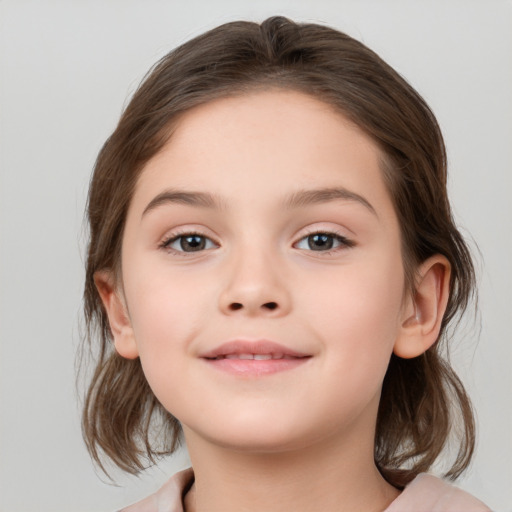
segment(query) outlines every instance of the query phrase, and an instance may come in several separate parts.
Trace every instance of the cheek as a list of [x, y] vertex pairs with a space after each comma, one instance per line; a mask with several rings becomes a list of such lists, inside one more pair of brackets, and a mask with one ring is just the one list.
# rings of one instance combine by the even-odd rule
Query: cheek
[[350, 371], [355, 371], [359, 368], [365, 368], [370, 372], [374, 371], [383, 376], [386, 370], [393, 347], [399, 333], [404, 281], [401, 260], [390, 259], [369, 264], [362, 261], [358, 264], [349, 266], [333, 279], [327, 280], [322, 290], [309, 296], [308, 314], [315, 322], [318, 332], [330, 354], [337, 354], [332, 360], [345, 367], [350, 367]]
[[129, 307], [131, 323], [143, 368], [151, 386], [153, 381], [180, 372], [180, 358], [186, 353], [191, 342], [204, 327], [204, 323], [207, 318], [208, 295], [198, 282], [192, 281], [185, 276], [173, 275], [165, 265], [153, 265], [145, 269], [139, 268], [139, 272], [130, 274], [135, 278], [125, 284], [127, 296], [130, 298]]

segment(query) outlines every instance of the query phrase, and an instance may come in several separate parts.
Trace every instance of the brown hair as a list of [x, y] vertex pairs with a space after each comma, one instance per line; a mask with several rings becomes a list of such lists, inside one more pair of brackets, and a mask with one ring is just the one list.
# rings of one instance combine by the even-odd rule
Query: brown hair
[[[401, 226], [406, 281], [413, 290], [416, 266], [434, 254], [443, 254], [451, 264], [450, 296], [440, 336], [445, 339], [447, 325], [466, 309], [474, 292], [474, 270], [467, 246], [454, 224], [446, 191], [446, 154], [440, 130], [432, 112], [415, 90], [371, 50], [349, 36], [330, 28], [314, 24], [298, 24], [282, 17], [272, 17], [262, 23], [238, 22], [227, 23], [187, 42], [164, 57], [150, 72], [132, 98], [113, 133], [99, 154], [90, 186], [88, 208], [90, 230], [84, 298], [85, 317], [91, 346], [100, 341], [95, 369], [86, 396], [83, 415], [83, 434], [91, 455], [102, 466], [102, 452], [125, 471], [136, 472], [160, 455], [173, 452], [179, 442], [180, 424], [158, 402], [147, 383], [139, 361], [123, 359], [114, 351], [107, 317], [94, 283], [94, 272], [107, 269], [117, 275], [124, 224], [136, 181], [145, 164], [159, 151], [170, 136], [170, 127], [181, 114], [196, 106], [217, 98], [244, 93], [259, 88], [283, 88], [304, 92], [332, 105], [362, 129], [380, 145], [383, 157], [383, 171]], [[445, 447], [455, 419], [462, 418], [456, 458], [446, 476], [456, 478], [468, 465], [474, 449], [474, 423], [471, 405], [461, 382], [441, 354], [439, 341], [424, 354], [408, 361], [392, 355], [383, 386], [376, 428], [375, 461], [385, 479], [400, 488], [421, 472], [429, 469]]]

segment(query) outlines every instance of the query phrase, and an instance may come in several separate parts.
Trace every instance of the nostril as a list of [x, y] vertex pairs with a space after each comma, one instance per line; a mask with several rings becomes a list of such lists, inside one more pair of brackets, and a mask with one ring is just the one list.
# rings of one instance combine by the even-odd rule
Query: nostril
[[[269, 310], [272, 311], [278, 308], [278, 304], [275, 302], [269, 302], [262, 304], [262, 306], [261, 307]], [[229, 305], [229, 309], [232, 311], [237, 311], [244, 308], [244, 305], [241, 303], [239, 303], [234, 302]]]

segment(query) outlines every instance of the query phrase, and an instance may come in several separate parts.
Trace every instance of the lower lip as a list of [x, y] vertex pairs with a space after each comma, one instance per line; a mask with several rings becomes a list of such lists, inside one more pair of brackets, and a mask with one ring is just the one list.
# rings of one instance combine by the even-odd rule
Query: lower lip
[[269, 375], [298, 368], [310, 360], [310, 357], [304, 357], [302, 358], [280, 359], [256, 360], [258, 359], [204, 359], [209, 365], [217, 369], [234, 375], [251, 377]]

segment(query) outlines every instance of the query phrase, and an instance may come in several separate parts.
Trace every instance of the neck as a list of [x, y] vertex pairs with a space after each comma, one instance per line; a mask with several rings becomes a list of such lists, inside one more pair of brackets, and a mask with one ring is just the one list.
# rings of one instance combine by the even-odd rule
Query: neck
[[221, 511], [226, 512], [278, 511], [287, 510], [302, 511], [321, 510], [325, 512], [352, 512], [364, 510], [368, 512], [382, 512], [400, 493], [382, 478], [374, 463], [373, 452], [373, 435], [368, 443], [362, 445], [360, 433], [351, 439], [344, 436], [345, 442], [340, 443], [338, 439], [329, 439], [305, 448], [280, 453], [252, 453], [227, 449], [205, 441], [191, 432], [186, 432], [187, 442], [195, 475], [195, 484], [185, 503], [187, 512]]

